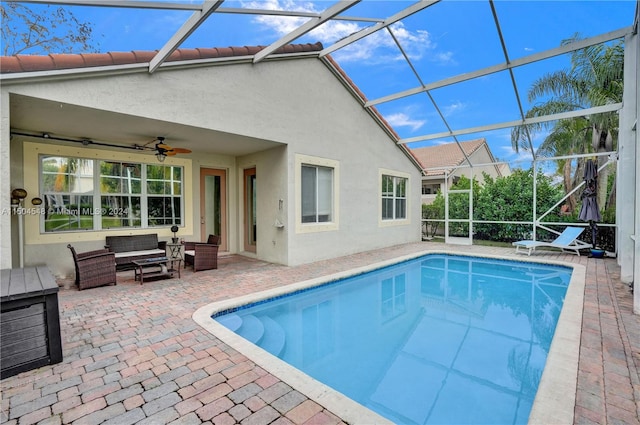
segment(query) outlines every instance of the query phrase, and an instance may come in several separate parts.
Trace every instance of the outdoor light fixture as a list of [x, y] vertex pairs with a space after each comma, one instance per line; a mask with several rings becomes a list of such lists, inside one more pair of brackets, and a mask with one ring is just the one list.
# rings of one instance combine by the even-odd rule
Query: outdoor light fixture
[[164, 162], [164, 161], [166, 158], [166, 154], [163, 152], [157, 152], [156, 154], [156, 158], [157, 158], [159, 162]]
[[41, 205], [43, 202], [43, 200], [42, 199], [38, 197], [34, 197], [31, 201], [32, 205], [37, 206]]
[[172, 241], [173, 243], [177, 243], [178, 242], [178, 238], [176, 235], [179, 229], [177, 225], [173, 225], [170, 230], [173, 232], [173, 236]]
[[24, 227], [22, 206], [24, 200], [27, 196], [27, 191], [22, 188], [17, 188], [12, 190], [11, 195], [11, 205], [16, 209], [14, 210], [17, 214], [18, 220], [18, 230], [20, 261], [20, 268], [24, 268]]
[[12, 199], [16, 199], [20, 202], [21, 201], [25, 198], [27, 197], [27, 192], [25, 189], [17, 188], [18, 189], [14, 189], [11, 193]]

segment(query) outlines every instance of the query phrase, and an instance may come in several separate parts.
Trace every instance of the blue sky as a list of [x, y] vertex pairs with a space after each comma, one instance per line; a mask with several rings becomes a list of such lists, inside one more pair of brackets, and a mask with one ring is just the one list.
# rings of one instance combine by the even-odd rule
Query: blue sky
[[[504, 56], [488, 1], [450, 1], [443, 1], [409, 17], [392, 26], [392, 31], [411, 59], [424, 84], [504, 62]], [[561, 41], [577, 33], [584, 37], [590, 37], [632, 25], [636, 6], [636, 1], [517, 1], [497, 0], [495, 6], [510, 59], [515, 59], [560, 46]], [[161, 48], [191, 12], [94, 7], [70, 7], [79, 19], [92, 22], [100, 51], [152, 50]], [[433, 90], [432, 95], [450, 127], [455, 130], [518, 119], [519, 113], [508, 71]], [[420, 86], [420, 82], [409, 67], [387, 31], [378, 31], [373, 35], [331, 54], [370, 100]], [[220, 14], [216, 13], [187, 39], [181, 47], [219, 47], [249, 45], [267, 45], [304, 23], [306, 18]], [[378, 109], [403, 139], [446, 131], [446, 127], [427, 95], [421, 94], [378, 105]], [[527, 100], [527, 90], [533, 81], [542, 75], [568, 66], [568, 55], [514, 69], [514, 73], [525, 112], [531, 106]], [[230, 1], [223, 4], [223, 8], [281, 9], [320, 12], [334, 3], [327, 1], [268, 0], [264, 1]], [[357, 21], [331, 21], [293, 43], [321, 41], [326, 48], [338, 40], [371, 24]], [[344, 12], [341, 16], [385, 18], [398, 12], [414, 2], [365, 0]], [[485, 136], [495, 157], [505, 161], [518, 158], [511, 146], [509, 128], [485, 133], [458, 136], [459, 142]], [[410, 145], [415, 146], [452, 142], [452, 137]], [[534, 144], [539, 144], [544, 135], [539, 133]]]

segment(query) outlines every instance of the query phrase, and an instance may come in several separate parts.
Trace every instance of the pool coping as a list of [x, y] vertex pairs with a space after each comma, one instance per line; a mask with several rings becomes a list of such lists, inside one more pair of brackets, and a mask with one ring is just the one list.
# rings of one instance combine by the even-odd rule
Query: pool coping
[[337, 273], [282, 286], [204, 305], [195, 311], [192, 316], [193, 320], [210, 333], [254, 362], [268, 372], [350, 424], [392, 424], [393, 422], [317, 380], [236, 334], [210, 317], [216, 313], [321, 285], [334, 281], [362, 274], [372, 270], [389, 266], [430, 254], [441, 254], [564, 266], [573, 269], [571, 278], [540, 382], [528, 420], [528, 424], [573, 423], [577, 384], [578, 364], [584, 300], [586, 269], [583, 265], [552, 260], [458, 252], [443, 250], [425, 250]]

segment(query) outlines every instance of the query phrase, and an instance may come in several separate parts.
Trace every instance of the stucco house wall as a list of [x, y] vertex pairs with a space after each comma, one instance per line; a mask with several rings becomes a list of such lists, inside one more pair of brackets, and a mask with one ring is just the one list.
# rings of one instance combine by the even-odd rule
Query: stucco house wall
[[[258, 186], [258, 233], [256, 258], [291, 265], [340, 256], [375, 248], [420, 240], [420, 217], [418, 200], [420, 192], [420, 171], [389, 135], [324, 63], [316, 58], [298, 58], [294, 60], [267, 61], [256, 66], [249, 63], [222, 64], [189, 68], [174, 67], [151, 74], [144, 72], [113, 72], [83, 77], [45, 76], [36, 80], [15, 81], [1, 86], [2, 104], [10, 105], [12, 93], [74, 106], [86, 113], [105, 111], [213, 130], [216, 138], [225, 133], [233, 136], [231, 143], [242, 143], [244, 138], [264, 140], [264, 148], [245, 155], [200, 152], [168, 158], [165, 163], [185, 166], [185, 223], [179, 234], [186, 239], [199, 239], [199, 174], [201, 168], [217, 168], [227, 171], [227, 224], [229, 253], [243, 253], [243, 169], [256, 166]], [[336, 226], [330, 230], [302, 231], [296, 224], [296, 204], [299, 200], [299, 182], [295, 174], [302, 156], [334, 161], [339, 167], [339, 183], [336, 193]], [[3, 152], [10, 145], [11, 187], [24, 187], [31, 194], [39, 193], [37, 154], [44, 153], [154, 163], [153, 155], [129, 151], [45, 143], [11, 135], [4, 125], [0, 137]], [[117, 230], [40, 234], [37, 216], [25, 216], [25, 265], [47, 262], [57, 275], [73, 275], [73, 267], [66, 243], [73, 243], [79, 251], [102, 247], [106, 235], [157, 232], [162, 240], [172, 236], [168, 229]], [[389, 224], [381, 222], [381, 174], [384, 170], [401, 174], [409, 178], [408, 219]], [[2, 220], [2, 268], [16, 266], [15, 248], [9, 248], [5, 238], [15, 239], [15, 217]], [[3, 124], [12, 120], [7, 107], [0, 112]], [[281, 228], [274, 226], [276, 219], [285, 225]], [[8, 203], [3, 193], [3, 206]]]

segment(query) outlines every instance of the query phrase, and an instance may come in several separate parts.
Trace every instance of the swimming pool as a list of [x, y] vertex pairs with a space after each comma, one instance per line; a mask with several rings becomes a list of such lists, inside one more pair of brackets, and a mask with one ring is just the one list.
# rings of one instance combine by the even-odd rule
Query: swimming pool
[[[251, 341], [263, 343], [263, 349], [301, 370], [304, 374], [293, 373], [295, 369], [275, 361], [275, 374], [287, 382], [315, 378], [307, 388], [316, 386], [319, 398], [341, 398], [316, 381], [321, 382], [396, 423], [434, 423], [457, 422], [526, 423], [531, 409], [571, 275], [571, 268], [527, 262], [434, 254], [424, 257], [402, 260], [395, 265], [386, 265], [374, 272], [353, 271], [354, 275], [340, 282], [331, 281], [337, 276], [326, 278], [331, 283], [316, 287], [321, 281], [308, 282], [298, 288], [286, 288], [298, 294], [284, 296], [277, 291], [270, 291], [251, 301], [244, 299], [206, 307], [202, 313], [217, 314], [219, 320]], [[238, 347], [243, 353], [251, 344], [246, 342]], [[218, 337], [221, 331], [219, 327], [214, 332]]]

